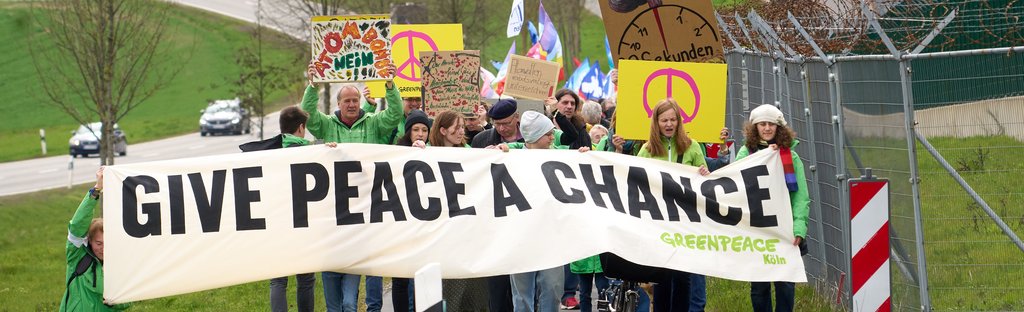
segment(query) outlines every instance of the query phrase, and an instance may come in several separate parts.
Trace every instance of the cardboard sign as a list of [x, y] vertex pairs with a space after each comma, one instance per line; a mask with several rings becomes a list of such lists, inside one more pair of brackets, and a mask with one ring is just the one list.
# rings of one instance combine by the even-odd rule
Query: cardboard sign
[[440, 51], [438, 52], [421, 52], [420, 57], [420, 62], [423, 66], [422, 73], [422, 86], [424, 111], [431, 117], [444, 110], [452, 110], [467, 115], [474, 115], [474, 109], [480, 99], [480, 60], [479, 51]]
[[518, 55], [511, 55], [509, 62], [509, 66], [503, 95], [507, 95], [520, 98], [543, 100], [553, 95], [557, 87], [558, 72], [561, 66], [557, 63], [530, 58]]
[[[422, 96], [421, 86], [422, 72], [422, 65], [419, 58], [421, 52], [453, 51], [464, 50], [462, 24], [397, 24], [392, 26], [392, 57], [396, 65], [397, 72], [394, 82], [403, 98], [418, 98]], [[384, 97], [384, 82], [372, 82], [367, 84], [371, 91], [371, 96], [379, 98]]]
[[349, 82], [391, 79], [386, 70], [392, 63], [391, 58], [390, 19], [389, 15], [364, 15], [360, 16], [315, 16], [311, 18], [311, 51], [317, 73], [312, 79], [316, 82]]
[[691, 138], [699, 142], [719, 142], [720, 133], [725, 123], [727, 75], [727, 64], [637, 61], [633, 60], [620, 60], [620, 67], [616, 115], [618, 128], [616, 133], [627, 139], [649, 140], [651, 116], [656, 105], [663, 99], [671, 97], [676, 100], [682, 110], [682, 120], [686, 131]]
[[711, 0], [662, 0], [660, 6], [653, 6], [644, 0], [599, 0], [611, 51], [617, 60], [623, 59], [657, 61], [686, 62], [699, 62], [714, 59], [724, 59], [720, 35]]

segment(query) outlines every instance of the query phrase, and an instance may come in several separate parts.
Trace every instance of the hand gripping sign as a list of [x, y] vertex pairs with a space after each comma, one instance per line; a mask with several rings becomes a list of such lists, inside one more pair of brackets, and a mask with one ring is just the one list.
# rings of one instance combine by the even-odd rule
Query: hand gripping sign
[[620, 60], [617, 118], [617, 133], [628, 139], [649, 140], [650, 122], [654, 107], [663, 99], [670, 97], [675, 99], [679, 104], [685, 129], [690, 137], [699, 142], [719, 142], [719, 134], [724, 125], [727, 75], [726, 64], [662, 62], [627, 60]]
[[[393, 32], [392, 41], [392, 57], [395, 63], [397, 71], [395, 76], [394, 82], [403, 98], [416, 97], [421, 97], [422, 65], [420, 61], [420, 53], [429, 52], [464, 50], [462, 24], [409, 24], [391, 26]], [[383, 82], [368, 83], [372, 97], [384, 97], [384, 92]]]
[[364, 15], [362, 16], [316, 16], [311, 18], [311, 51], [316, 71], [313, 80], [317, 82], [348, 82], [391, 79], [386, 70], [391, 63], [391, 24], [389, 15]]

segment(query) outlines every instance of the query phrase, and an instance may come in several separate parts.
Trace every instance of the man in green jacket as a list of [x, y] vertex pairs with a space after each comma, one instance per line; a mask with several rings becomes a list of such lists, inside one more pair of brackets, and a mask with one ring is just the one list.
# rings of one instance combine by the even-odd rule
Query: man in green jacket
[[127, 309], [129, 304], [107, 305], [103, 296], [103, 223], [102, 218], [93, 218], [95, 209], [102, 189], [102, 176], [103, 166], [96, 173], [96, 183], [80, 204], [69, 224], [66, 245], [66, 290], [63, 295], [59, 311], [117, 311]]
[[[384, 111], [377, 113], [366, 112], [361, 109], [360, 104], [361, 95], [359, 90], [351, 85], [342, 86], [338, 94], [337, 103], [339, 110], [332, 115], [328, 115], [318, 111], [317, 106], [319, 99], [318, 89], [311, 79], [315, 73], [315, 68], [311, 65], [307, 74], [309, 84], [306, 89], [302, 100], [301, 109], [311, 114], [306, 127], [314, 136], [326, 142], [349, 143], [366, 143], [389, 144], [393, 133], [404, 118], [399, 92], [391, 80], [385, 82], [387, 107]], [[393, 65], [388, 68], [391, 77], [396, 72]]]

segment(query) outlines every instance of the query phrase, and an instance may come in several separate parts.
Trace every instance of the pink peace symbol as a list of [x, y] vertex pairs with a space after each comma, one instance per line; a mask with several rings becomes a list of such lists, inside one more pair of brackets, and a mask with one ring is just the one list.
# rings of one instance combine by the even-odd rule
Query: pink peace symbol
[[686, 81], [689, 85], [694, 95], [695, 102], [692, 114], [688, 115], [680, 108], [680, 113], [683, 123], [687, 123], [693, 120], [699, 110], [701, 98], [699, 90], [693, 78], [687, 73], [681, 70], [670, 68], [664, 68], [654, 72], [648, 76], [643, 88], [643, 104], [649, 118], [653, 113], [652, 109], [648, 101], [648, 90], [650, 84], [655, 78], [665, 76], [667, 77], [666, 97], [672, 97], [673, 90], [672, 85], [673, 77], [679, 77]]
[[[428, 44], [433, 52], [437, 52], [438, 48], [436, 44], [430, 36], [422, 32], [408, 30], [396, 34], [392, 38], [393, 42], [406, 37], [408, 41], [408, 52], [409, 58], [397, 68], [396, 76], [403, 79], [413, 82], [420, 82], [421, 78], [416, 76], [417, 67], [423, 68], [419, 60], [419, 57], [414, 49], [414, 38], [422, 41]], [[414, 67], [410, 71], [412, 76], [406, 76], [404, 73], [404, 69], [410, 66]]]

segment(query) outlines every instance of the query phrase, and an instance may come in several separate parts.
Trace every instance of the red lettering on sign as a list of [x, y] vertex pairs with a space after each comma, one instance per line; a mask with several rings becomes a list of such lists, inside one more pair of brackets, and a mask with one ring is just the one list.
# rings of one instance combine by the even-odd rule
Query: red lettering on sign
[[330, 53], [337, 53], [342, 47], [342, 37], [340, 33], [334, 32], [329, 32], [324, 38], [324, 45], [326, 50]]
[[358, 27], [356, 23], [352, 22], [348, 22], [343, 29], [342, 34], [345, 38], [347, 38], [360, 39], [360, 35]]
[[372, 27], [363, 35], [362, 42], [366, 44], [369, 44], [378, 38], [378, 34], [375, 28]]

